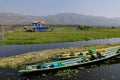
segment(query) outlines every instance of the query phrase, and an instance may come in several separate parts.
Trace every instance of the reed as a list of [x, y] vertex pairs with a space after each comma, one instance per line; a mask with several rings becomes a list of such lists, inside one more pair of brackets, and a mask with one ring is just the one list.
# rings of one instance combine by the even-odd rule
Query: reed
[[8, 57], [0, 58], [0, 68], [16, 68], [24, 64], [34, 63], [43, 62], [43, 61], [45, 62], [49, 61], [53, 58], [55, 58], [59, 56], [60, 54], [61, 56], [61, 52], [64, 52], [66, 54], [70, 54], [71, 51], [76, 53], [77, 52], [86, 51], [91, 48], [92, 49], [101, 49], [110, 47], [115, 46], [119, 46], [120, 44], [120, 43], [118, 44], [113, 44], [99, 45], [82, 46], [76, 47], [65, 48], [53, 49], [40, 51], [36, 52], [32, 52], [26, 53], [19, 55]]

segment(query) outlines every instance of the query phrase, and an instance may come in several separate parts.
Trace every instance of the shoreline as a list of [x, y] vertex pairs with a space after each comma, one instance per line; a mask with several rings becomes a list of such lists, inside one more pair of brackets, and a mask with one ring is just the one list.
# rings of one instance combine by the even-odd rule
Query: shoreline
[[84, 41], [100, 39], [118, 38], [120, 37], [119, 34], [120, 36], [119, 30], [120, 32], [120, 28], [110, 29], [112, 28], [99, 28], [101, 29], [93, 28], [88, 29], [90, 30], [74, 31], [76, 30], [75, 27], [69, 27], [71, 28], [67, 27], [55, 27], [54, 31], [50, 32], [26, 32], [22, 29], [15, 30], [11, 32], [6, 31], [4, 34], [5, 36], [4, 40], [0, 40], [0, 45], [13, 44], [31, 44], [46, 43], [54, 43], [69, 42]]
[[6, 57], [0, 58], [0, 68], [14, 68], [14, 69], [19, 67], [24, 64], [35, 63], [41, 62], [43, 61], [47, 61], [45, 62], [52, 60], [50, 59], [58, 57], [62, 52], [63, 52], [67, 54], [69, 54], [71, 51], [75, 53], [80, 52], [86, 51], [91, 48], [92, 49], [101, 49], [108, 48], [116, 46], [119, 46], [120, 44], [120, 43], [116, 43], [118, 44], [106, 44], [92, 45], [80, 46], [76, 47], [62, 48], [55, 49], [51, 49], [40, 51], [34, 52], [30, 52], [19, 55], [8, 57]]

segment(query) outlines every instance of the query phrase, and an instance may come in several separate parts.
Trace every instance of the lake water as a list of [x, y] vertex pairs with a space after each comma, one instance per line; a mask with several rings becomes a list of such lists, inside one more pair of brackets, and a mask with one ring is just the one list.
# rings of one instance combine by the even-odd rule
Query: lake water
[[116, 43], [120, 43], [120, 38], [112, 38], [108, 39], [104, 39], [94, 40], [83, 41], [71, 42], [57, 43], [43, 44], [32, 44], [18, 45], [1, 45], [0, 48], [0, 57], [5, 57], [17, 55], [33, 51], [39, 51], [48, 49], [63, 48], [71, 47], [80, 46], [86, 45], [101, 44], [109, 44]]
[[[0, 80], [120, 80], [120, 74], [119, 76], [120, 70], [120, 55], [117, 59], [117, 57], [104, 61], [106, 62], [101, 62], [94, 64], [84, 66], [84, 69], [83, 66], [79, 67], [76, 67], [72, 69], [74, 70], [68, 73], [70, 74], [68, 74], [65, 72], [64, 72], [60, 75], [57, 74], [57, 71], [47, 72], [49, 73], [42, 73], [38, 72], [40, 73], [25, 74], [21, 74], [16, 71], [18, 70], [8, 69], [0, 69]], [[97, 66], [92, 67], [90, 66], [95, 65]], [[76, 71], [77, 69], [77, 73]]]
[[[73, 72], [70, 72], [70, 75], [65, 75], [67, 74], [60, 76], [55, 74], [58, 72], [51, 72], [46, 74], [40, 73], [39, 73], [24, 75], [17, 72], [19, 70], [9, 69], [0, 69], [0, 80], [120, 80], [120, 75], [119, 77], [120, 69], [120, 57], [115, 57], [117, 58], [113, 58], [111, 62], [109, 59], [109, 65], [108, 63], [105, 67], [104, 64], [106, 63], [102, 62], [104, 63], [97, 63], [98, 65], [94, 67], [91, 67], [91, 65], [88, 65], [87, 68], [84, 69], [75, 68], [75, 70], [77, 69], [77, 74], [74, 70]], [[3, 57], [11, 56], [20, 54], [32, 51], [38, 51], [48, 49], [68, 47], [81, 46], [85, 45], [100, 44], [107, 44], [116, 43], [120, 43], [120, 38], [113, 38], [109, 39], [105, 39], [93, 40], [85, 41], [71, 42], [59, 43], [45, 44], [41, 44], [19, 45], [1, 45], [0, 48], [0, 56]]]

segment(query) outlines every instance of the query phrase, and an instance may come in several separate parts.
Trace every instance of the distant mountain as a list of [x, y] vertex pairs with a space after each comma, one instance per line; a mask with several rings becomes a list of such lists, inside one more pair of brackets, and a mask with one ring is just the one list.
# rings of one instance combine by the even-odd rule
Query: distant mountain
[[0, 13], [0, 24], [27, 24], [31, 22], [31, 21], [35, 19], [35, 17], [34, 16], [30, 16], [18, 14], [10, 13]]
[[35, 16], [25, 15], [10, 13], [0, 13], [0, 24], [29, 24], [34, 20], [44, 20], [48, 23], [46, 24], [73, 24], [88, 25], [96, 25], [111, 26], [120, 26], [120, 18], [110, 18], [99, 16], [92, 16], [80, 14], [72, 13], [63, 13], [54, 15], [44, 16]]

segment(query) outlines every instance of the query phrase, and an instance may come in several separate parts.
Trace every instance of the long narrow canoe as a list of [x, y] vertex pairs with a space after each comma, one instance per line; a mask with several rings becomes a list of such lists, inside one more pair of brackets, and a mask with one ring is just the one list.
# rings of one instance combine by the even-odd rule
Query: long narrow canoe
[[38, 63], [27, 65], [23, 65], [19, 71], [19, 72], [26, 73], [40, 71], [46, 71], [50, 70], [59, 69], [71, 67], [77, 66], [85, 64], [87, 64], [103, 60], [110, 58], [115, 56], [120, 55], [120, 47], [116, 47], [118, 48], [115, 48], [108, 50], [102, 54], [102, 57], [100, 58], [91, 59], [91, 56], [90, 55], [85, 57], [82, 57], [82, 56], [78, 58], [73, 58], [64, 60], [54, 61], [43, 63]]

